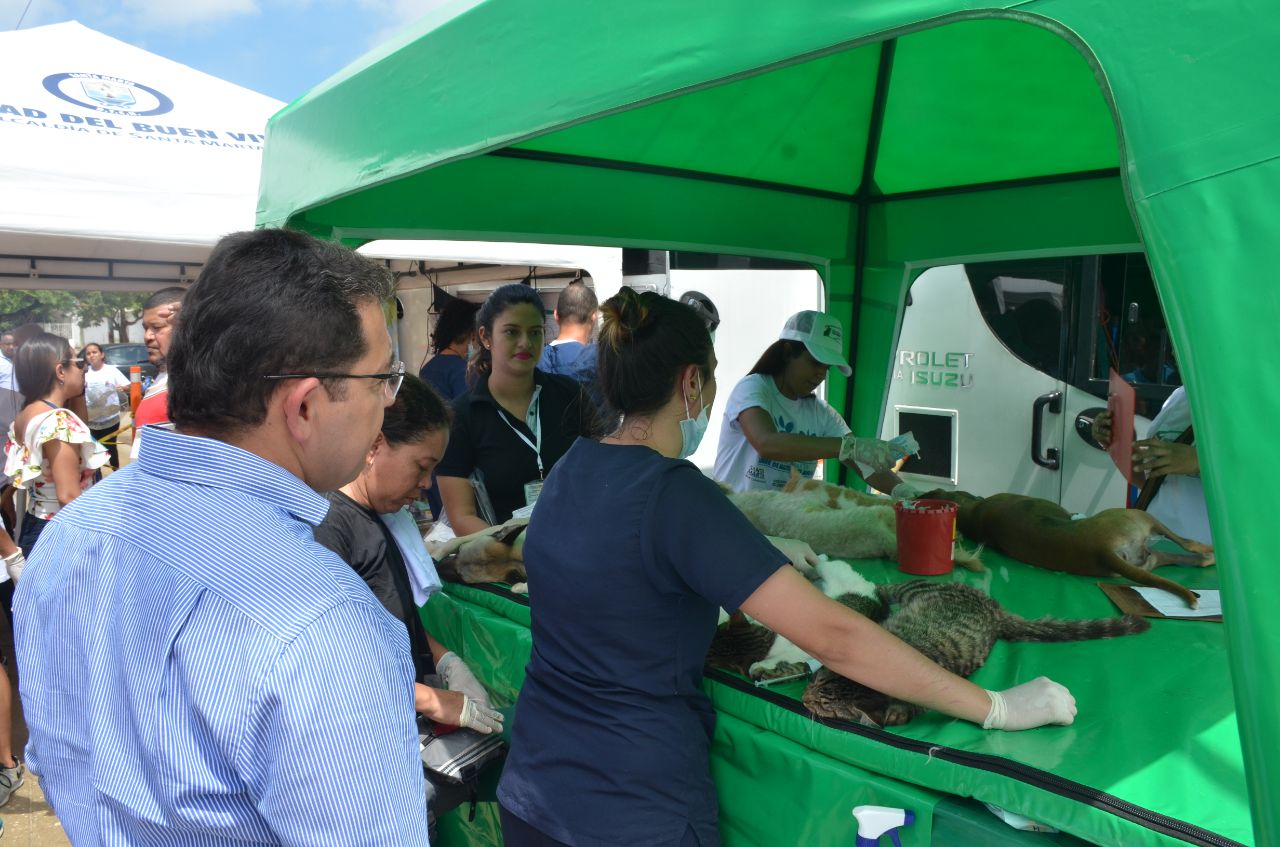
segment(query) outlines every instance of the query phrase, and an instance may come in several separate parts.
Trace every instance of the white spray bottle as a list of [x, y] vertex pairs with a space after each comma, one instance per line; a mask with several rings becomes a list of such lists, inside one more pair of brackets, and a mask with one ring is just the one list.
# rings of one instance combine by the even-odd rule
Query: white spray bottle
[[900, 828], [914, 823], [914, 813], [905, 809], [880, 806], [864, 805], [853, 808], [852, 814], [858, 822], [858, 829], [855, 847], [878, 847], [881, 838], [885, 833], [889, 834], [895, 847], [902, 847], [898, 832]]

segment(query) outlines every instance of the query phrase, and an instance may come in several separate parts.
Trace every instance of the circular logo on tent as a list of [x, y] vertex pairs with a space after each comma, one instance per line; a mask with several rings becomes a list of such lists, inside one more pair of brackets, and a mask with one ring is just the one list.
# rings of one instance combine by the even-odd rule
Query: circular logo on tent
[[152, 116], [166, 113], [174, 109], [172, 100], [158, 90], [126, 79], [90, 73], [62, 73], [48, 76], [42, 81], [46, 90], [64, 101], [99, 112], [129, 116]]

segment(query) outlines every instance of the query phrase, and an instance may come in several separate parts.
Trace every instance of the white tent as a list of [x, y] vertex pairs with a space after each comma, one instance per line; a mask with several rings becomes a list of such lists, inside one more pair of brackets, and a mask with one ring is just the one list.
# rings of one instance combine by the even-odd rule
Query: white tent
[[284, 105], [280, 102], [129, 45], [73, 22], [0, 33], [0, 287], [145, 291], [193, 279], [213, 243], [225, 233], [253, 228], [266, 119]]

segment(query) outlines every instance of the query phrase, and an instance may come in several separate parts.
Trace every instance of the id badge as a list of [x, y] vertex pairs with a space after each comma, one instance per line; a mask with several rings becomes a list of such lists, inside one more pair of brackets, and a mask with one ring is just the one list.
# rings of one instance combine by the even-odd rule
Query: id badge
[[543, 479], [526, 483], [524, 487], [525, 501], [526, 507], [530, 507], [534, 506], [541, 492], [544, 483]]

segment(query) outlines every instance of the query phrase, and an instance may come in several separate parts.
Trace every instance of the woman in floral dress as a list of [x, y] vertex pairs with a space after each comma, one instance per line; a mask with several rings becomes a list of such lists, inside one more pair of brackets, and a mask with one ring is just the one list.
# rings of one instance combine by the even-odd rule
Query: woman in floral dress
[[17, 545], [28, 554], [49, 520], [91, 484], [96, 470], [107, 462], [108, 451], [94, 440], [86, 423], [66, 407], [68, 400], [82, 396], [85, 390], [85, 360], [77, 357], [66, 339], [49, 333], [40, 333], [24, 343], [16, 353], [14, 364], [15, 375], [24, 404], [9, 433], [5, 470], [15, 486], [27, 492], [26, 508]]

